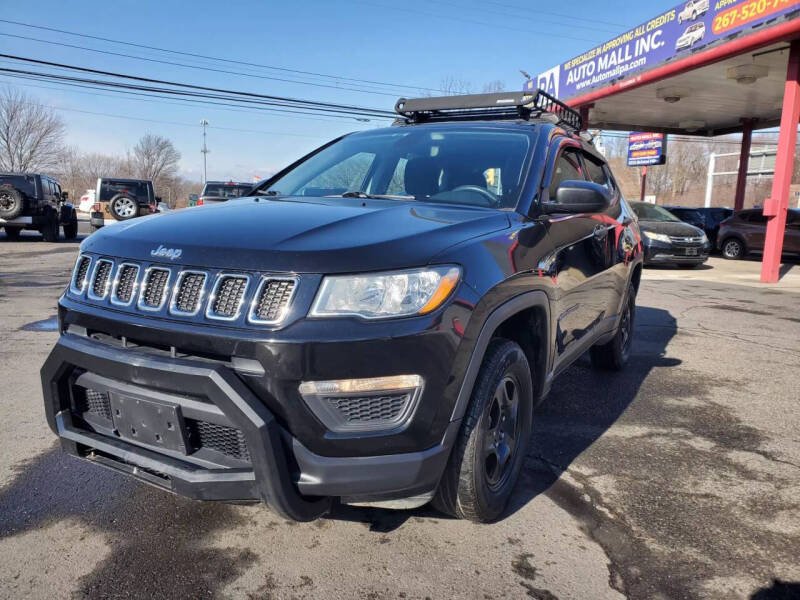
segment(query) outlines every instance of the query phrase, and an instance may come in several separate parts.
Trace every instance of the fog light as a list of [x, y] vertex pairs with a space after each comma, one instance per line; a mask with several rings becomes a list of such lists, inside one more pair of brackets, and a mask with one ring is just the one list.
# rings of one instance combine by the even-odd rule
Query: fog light
[[302, 382], [299, 387], [299, 392], [311, 410], [330, 431], [340, 433], [356, 433], [360, 432], [395, 431], [404, 427], [411, 419], [424, 387], [424, 379], [418, 375], [396, 375], [373, 378]]

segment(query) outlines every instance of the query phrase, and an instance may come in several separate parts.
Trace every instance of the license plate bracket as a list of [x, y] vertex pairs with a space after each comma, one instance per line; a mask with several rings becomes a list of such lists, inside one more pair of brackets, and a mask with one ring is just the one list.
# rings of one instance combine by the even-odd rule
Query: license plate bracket
[[698, 254], [698, 249], [696, 248], [686, 248], [684, 253], [688, 256], [697, 256]]
[[114, 426], [120, 437], [129, 441], [161, 447], [186, 454], [187, 450], [182, 416], [178, 405], [154, 400], [147, 400], [116, 393], [110, 393], [110, 402]]

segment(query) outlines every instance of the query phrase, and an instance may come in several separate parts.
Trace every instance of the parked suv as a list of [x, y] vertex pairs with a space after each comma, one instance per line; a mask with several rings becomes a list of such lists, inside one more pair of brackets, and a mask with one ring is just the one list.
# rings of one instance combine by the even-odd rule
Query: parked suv
[[68, 194], [62, 191], [58, 181], [45, 175], [29, 173], [0, 173], [0, 223], [9, 239], [18, 239], [23, 229], [39, 230], [45, 241], [54, 242], [59, 239], [59, 227], [63, 228], [65, 239], [74, 239], [78, 233], [77, 213], [72, 205], [67, 202]]
[[47, 420], [68, 453], [128, 474], [173, 492], [208, 500], [263, 501], [289, 519], [312, 519], [326, 512], [333, 501], [410, 509], [430, 501], [450, 515], [487, 522], [501, 516], [526, 456], [535, 405], [546, 395], [556, 377], [588, 350], [596, 368], [622, 369], [630, 353], [642, 258], [639, 228], [602, 155], [582, 136], [580, 115], [541, 92], [400, 100], [396, 126], [344, 135], [311, 153], [258, 186], [253, 197], [196, 210], [169, 213], [128, 228], [106, 228], [83, 243], [67, 290], [59, 300], [60, 338], [41, 371]]
[[716, 248], [719, 229], [722, 222], [733, 214], [733, 209], [718, 207], [694, 207], [666, 206], [664, 208], [681, 220], [687, 223], [703, 230], [707, 237], [712, 250]]
[[[718, 236], [718, 245], [723, 257], [730, 259], [743, 259], [751, 252], [762, 252], [764, 248], [766, 232], [767, 217], [764, 216], [761, 208], [739, 211], [721, 224]], [[788, 209], [784, 238], [783, 253], [800, 254], [800, 209]]]
[[225, 182], [221, 181], [208, 181], [204, 186], [196, 205], [202, 205], [227, 201], [227, 200], [240, 197], [247, 195], [254, 186], [250, 183], [229, 181]]
[[113, 178], [98, 178], [95, 193], [96, 200], [91, 213], [91, 226], [94, 231], [104, 226], [107, 219], [123, 221], [155, 212], [159, 199], [154, 195], [153, 184], [148, 180]]

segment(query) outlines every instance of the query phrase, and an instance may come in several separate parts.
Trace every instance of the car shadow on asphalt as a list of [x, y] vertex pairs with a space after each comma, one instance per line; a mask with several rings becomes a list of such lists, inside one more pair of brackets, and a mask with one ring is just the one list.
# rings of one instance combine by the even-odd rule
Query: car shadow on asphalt
[[665, 356], [667, 345], [677, 332], [677, 321], [668, 311], [639, 305], [636, 313], [634, 343], [630, 360], [622, 372], [594, 370], [586, 354], [554, 381], [551, 392], [535, 412], [532, 439], [519, 481], [506, 512], [506, 517], [521, 509], [539, 495], [550, 489], [578, 456], [587, 449], [613, 425], [636, 398], [640, 388], [653, 369], [678, 367], [682, 361]]
[[[39, 553], [43, 562], [54, 560], [53, 553], [64, 552], [65, 559], [76, 562], [66, 570], [74, 572], [75, 595], [84, 598], [138, 597], [145, 598], [210, 598], [256, 563], [257, 556], [248, 549], [214, 547], [215, 536], [232, 529], [249, 527], [250, 517], [233, 505], [188, 500], [150, 487], [110, 471], [64, 455], [56, 442], [53, 447], [15, 468], [14, 479], [0, 490], [0, 541], [46, 530], [54, 541], [41, 549], [25, 551]], [[97, 545], [83, 541], [87, 535], [108, 549], [104, 556], [95, 555]], [[28, 545], [24, 537], [19, 543]]]

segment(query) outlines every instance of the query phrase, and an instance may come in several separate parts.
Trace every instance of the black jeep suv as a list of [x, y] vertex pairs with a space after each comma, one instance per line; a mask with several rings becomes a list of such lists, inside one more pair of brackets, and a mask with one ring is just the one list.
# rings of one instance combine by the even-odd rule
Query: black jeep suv
[[62, 191], [58, 181], [46, 175], [30, 173], [0, 173], [0, 223], [9, 239], [15, 240], [19, 238], [23, 229], [39, 230], [45, 241], [54, 242], [59, 239], [59, 228], [63, 227], [65, 239], [74, 239], [78, 234], [78, 226], [77, 213], [72, 205], [67, 202], [67, 193]]
[[69, 285], [59, 302], [60, 339], [42, 369], [47, 420], [68, 453], [134, 476], [153, 485], [201, 500], [263, 501], [285, 517], [310, 520], [326, 512], [332, 501], [406, 508], [429, 502], [452, 515], [486, 522], [500, 516], [516, 482], [531, 433], [533, 410], [559, 374], [588, 349], [597, 367], [620, 370], [629, 356], [642, 259], [640, 230], [602, 156], [580, 135], [580, 116], [541, 92], [399, 101], [396, 126], [342, 136], [283, 170], [239, 201], [149, 217], [129, 227], [107, 228], [84, 241]]

